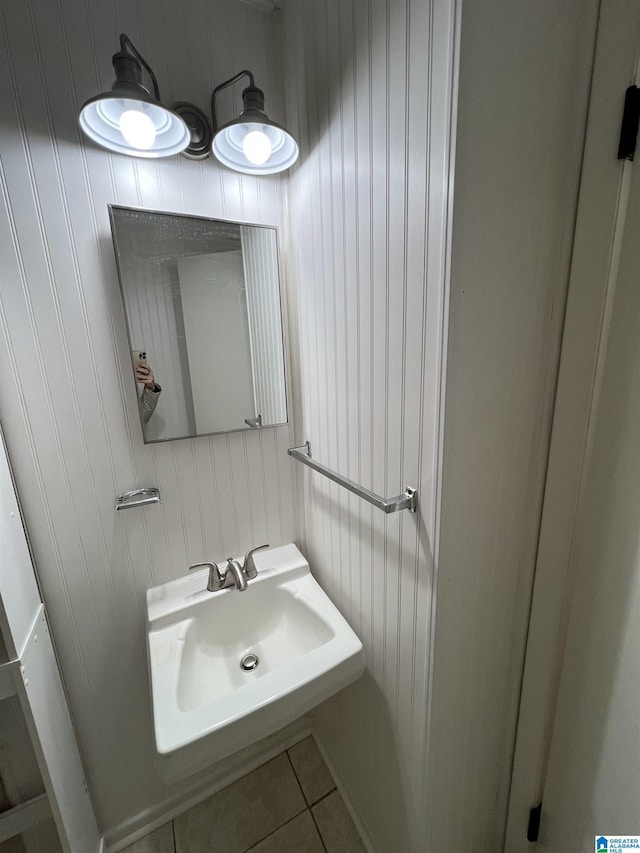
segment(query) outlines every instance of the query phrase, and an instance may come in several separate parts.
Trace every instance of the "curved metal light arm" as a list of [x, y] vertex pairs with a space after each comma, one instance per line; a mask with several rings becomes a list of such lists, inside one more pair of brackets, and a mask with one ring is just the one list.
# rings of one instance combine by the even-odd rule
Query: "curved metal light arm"
[[156, 100], [161, 101], [159, 88], [156, 76], [151, 67], [135, 47], [127, 35], [123, 33], [120, 36], [120, 44], [122, 53], [130, 52], [138, 60], [148, 73], [153, 85]]
[[213, 124], [213, 129], [214, 133], [218, 131], [215, 103], [215, 99], [219, 92], [236, 82], [244, 76], [249, 78], [251, 87], [255, 87], [255, 84], [253, 75], [249, 70], [244, 70], [218, 85], [213, 91], [211, 97], [211, 109]]

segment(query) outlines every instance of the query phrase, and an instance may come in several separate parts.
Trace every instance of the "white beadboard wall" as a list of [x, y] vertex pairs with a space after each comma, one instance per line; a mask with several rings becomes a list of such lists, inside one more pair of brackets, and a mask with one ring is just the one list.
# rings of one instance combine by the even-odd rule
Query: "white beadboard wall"
[[255, 414], [261, 414], [263, 423], [268, 424], [282, 423], [287, 417], [286, 391], [283, 379], [285, 371], [280, 305], [281, 301], [278, 274], [277, 242], [274, 233], [265, 229], [241, 227], [242, 249], [254, 382]]
[[[109, 155], [83, 141], [77, 127], [78, 108], [85, 99], [112, 86], [111, 56], [117, 49], [119, 32], [126, 32], [156, 70], [164, 100], [191, 100], [206, 109], [213, 85], [240, 69], [250, 66], [276, 120], [284, 120], [274, 80], [271, 16], [234, 0], [114, 0], [108, 3], [79, 0], [1, 0], [0, 15], [0, 411], [101, 830], [109, 830], [175, 794], [156, 777], [145, 659], [143, 605], [146, 588], [183, 574], [191, 562], [238, 553], [266, 541], [276, 544], [294, 540], [296, 507], [289, 459], [290, 427], [145, 446], [141, 434], [107, 212], [108, 202], [272, 225], [281, 222], [280, 180], [244, 178], [218, 168], [211, 159], [200, 164], [179, 157], [157, 162]], [[120, 490], [158, 484], [164, 500], [160, 506], [114, 513], [114, 497]], [[223, 100], [222, 117], [241, 107], [239, 90]]]
[[453, 2], [343, 2], [296, 1], [284, 6], [289, 114], [296, 114], [303, 155], [290, 180], [290, 209], [299, 323], [304, 434], [318, 459], [379, 493], [398, 494], [406, 484], [419, 487], [419, 516], [383, 514], [308, 470], [299, 474], [303, 484], [306, 549], [320, 577], [364, 642], [368, 664], [364, 679], [323, 706], [316, 717], [318, 735], [371, 842], [378, 851], [500, 851], [502, 846], [512, 749], [574, 221], [597, 3], [476, 0], [462, 4], [457, 150], [453, 212], [451, 303], [448, 328], [442, 500], [438, 491], [438, 433], [444, 409], [439, 387], [446, 314], [444, 228], [447, 205], [447, 121], [452, 78]]
[[437, 509], [441, 372], [446, 320], [446, 248], [449, 187], [449, 152], [455, 49], [455, 2], [329, 1], [295, 0], [282, 6], [287, 109], [301, 143], [301, 158], [289, 179], [291, 265], [297, 288], [303, 427], [297, 438], [311, 441], [315, 458], [374, 491], [391, 497], [410, 485], [419, 488], [419, 511], [386, 515], [315, 473], [301, 469], [307, 554], [320, 579], [366, 646], [367, 670], [362, 680], [320, 708], [316, 716], [317, 733], [373, 847], [384, 852], [425, 850], [426, 800], [425, 782]]
[[[156, 411], [145, 427], [146, 440], [156, 440], [193, 434], [195, 430], [191, 389], [185, 379], [188, 375], [183, 349], [180, 345], [180, 331], [184, 341], [184, 325], [176, 308], [175, 290], [179, 289], [178, 268], [175, 258], [152, 267], [147, 263], [140, 263], [139, 258], [122, 252], [119, 259], [119, 270], [125, 285], [127, 322], [132, 349], [146, 351], [148, 363], [154, 371], [154, 376], [163, 389]], [[145, 239], [139, 234], [138, 243], [142, 255], [147, 248]], [[167, 246], [167, 255], [172, 251]]]

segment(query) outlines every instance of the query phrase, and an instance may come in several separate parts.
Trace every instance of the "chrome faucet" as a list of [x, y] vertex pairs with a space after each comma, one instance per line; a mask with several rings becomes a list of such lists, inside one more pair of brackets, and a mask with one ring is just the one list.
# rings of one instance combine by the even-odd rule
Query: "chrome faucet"
[[242, 591], [247, 589], [247, 580], [242, 569], [237, 561], [229, 558], [225, 569], [221, 570], [217, 564], [212, 562], [206, 562], [193, 564], [189, 567], [189, 571], [204, 567], [209, 568], [209, 572], [207, 586], [207, 591], [212, 592], [216, 592], [229, 587], [235, 586]]
[[234, 585], [239, 591], [243, 591], [247, 589], [247, 579], [243, 570], [238, 561], [230, 557], [227, 560], [227, 566], [224, 577], [224, 587], [226, 587]]
[[255, 578], [258, 574], [253, 557], [256, 551], [269, 547], [269, 545], [262, 545], [250, 550], [244, 558], [244, 569], [237, 560], [231, 557], [227, 558], [227, 565], [223, 572], [215, 562], [203, 562], [194, 564], [189, 567], [189, 571], [200, 568], [209, 568], [207, 591], [214, 592], [234, 586], [240, 591], [247, 590], [247, 581]]
[[224, 586], [232, 586], [231, 580], [227, 583], [227, 579], [231, 573], [234, 582], [236, 587], [239, 591], [243, 591], [247, 589], [247, 581], [256, 578], [258, 573], [253, 557], [254, 553], [270, 546], [267, 544], [252, 548], [246, 555], [244, 559], [243, 568], [236, 559], [229, 557], [225, 574], [225, 582]]

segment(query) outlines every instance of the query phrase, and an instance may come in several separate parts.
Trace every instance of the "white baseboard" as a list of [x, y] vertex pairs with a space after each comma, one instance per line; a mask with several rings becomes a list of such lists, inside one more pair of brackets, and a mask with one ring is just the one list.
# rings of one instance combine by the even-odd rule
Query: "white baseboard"
[[373, 842], [358, 813], [354, 807], [338, 772], [329, 757], [324, 747], [315, 730], [312, 731], [314, 739], [323, 758], [335, 782], [339, 792], [368, 853], [380, 853], [379, 849]]
[[305, 716], [267, 738], [217, 763], [206, 776], [199, 776], [194, 782], [182, 784], [181, 790], [155, 806], [138, 814], [105, 833], [100, 853], [117, 853], [123, 849], [204, 800], [308, 736], [312, 730], [312, 721], [310, 717]]

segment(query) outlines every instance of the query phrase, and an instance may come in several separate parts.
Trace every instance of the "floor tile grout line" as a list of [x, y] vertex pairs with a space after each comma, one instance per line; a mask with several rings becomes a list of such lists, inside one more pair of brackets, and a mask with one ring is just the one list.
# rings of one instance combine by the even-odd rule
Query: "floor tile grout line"
[[326, 799], [332, 794], [337, 791], [337, 787], [335, 784], [332, 789], [324, 794], [308, 806], [311, 810], [313, 808]]
[[[307, 804], [307, 810], [309, 812], [322, 846], [324, 853], [328, 853], [323, 836], [312, 809], [312, 805], [316, 805], [336, 790], [337, 790], [337, 786], [334, 785], [333, 789], [318, 800], [315, 803], [311, 804], [304, 789], [296, 771], [295, 766], [287, 749], [286, 754], [304, 799]], [[331, 777], [333, 782], [333, 777]]]
[[299, 788], [302, 794], [304, 801], [309, 809], [311, 805], [309, 802], [305, 791], [299, 778], [292, 760], [289, 754], [288, 748], [285, 752], [290, 765]]
[[307, 796], [306, 792], [298, 775], [294, 764], [289, 754], [289, 750], [286, 750], [286, 753], [305, 801], [309, 809], [310, 809], [325, 798], [330, 794], [337, 789], [334, 779], [329, 770], [329, 775], [333, 783], [333, 787], [320, 797], [312, 802]]
[[246, 853], [250, 853], [260, 844], [283, 828], [296, 819], [306, 811], [310, 811], [310, 807], [306, 807], [299, 811], [266, 835], [254, 843], [243, 852]]
[[313, 812], [311, 808], [309, 808], [310, 814], [318, 835], [320, 839], [324, 852], [325, 853], [329, 853], [322, 833], [319, 825]]

